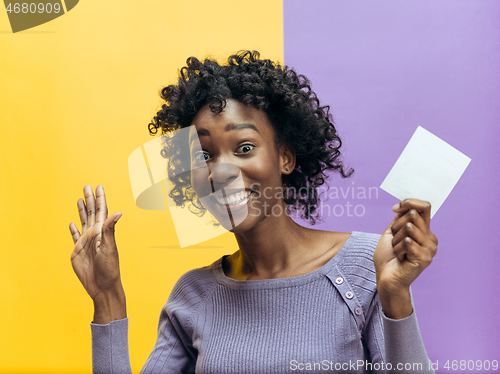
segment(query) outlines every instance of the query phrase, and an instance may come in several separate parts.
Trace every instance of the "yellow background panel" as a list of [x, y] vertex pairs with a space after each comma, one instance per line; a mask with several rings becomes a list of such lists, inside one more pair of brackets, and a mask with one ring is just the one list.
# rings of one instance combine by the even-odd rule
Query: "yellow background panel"
[[166, 84], [175, 82], [178, 69], [184, 66], [187, 57], [211, 55], [220, 58], [242, 49], [258, 49], [264, 57], [283, 61], [282, 0], [226, 1], [159, 1], [83, 0], [67, 14], [43, 25], [15, 34], [11, 33], [6, 12], [0, 12], [0, 317], [3, 326], [0, 335], [0, 373], [89, 373], [91, 369], [90, 323], [93, 311], [92, 303], [73, 272], [69, 259], [73, 246], [68, 226], [71, 221], [78, 223], [76, 203], [85, 184], [105, 186], [110, 212], [124, 212], [116, 231], [130, 323], [129, 339], [133, 372], [139, 372], [155, 342], [158, 317], [174, 283], [186, 270], [210, 264], [222, 255], [236, 251], [235, 237], [228, 233], [195, 246], [180, 249], [169, 212], [141, 210], [135, 206], [129, 180], [127, 160], [131, 152], [151, 139], [146, 127], [160, 105], [158, 91]]

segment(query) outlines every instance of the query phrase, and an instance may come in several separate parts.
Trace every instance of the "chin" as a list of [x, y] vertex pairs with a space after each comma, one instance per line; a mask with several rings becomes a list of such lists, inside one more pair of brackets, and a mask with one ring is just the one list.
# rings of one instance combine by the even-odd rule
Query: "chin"
[[243, 216], [234, 214], [236, 215], [232, 215], [232, 221], [228, 216], [222, 217], [215, 215], [214, 216], [221, 225], [228, 231], [234, 233], [238, 233], [247, 231], [251, 228], [252, 224], [251, 220], [248, 214], [246, 214]]
[[251, 210], [246, 203], [239, 206], [235, 206], [219, 204], [215, 199], [208, 197], [209, 198], [204, 198], [202, 203], [210, 212], [217, 221], [227, 230], [234, 233], [247, 231], [249, 229], [249, 225], [252, 217]]
[[231, 228], [226, 228], [229, 232], [236, 233], [240, 233], [245, 232], [250, 230], [252, 226], [250, 223], [245, 221], [241, 223], [235, 227]]

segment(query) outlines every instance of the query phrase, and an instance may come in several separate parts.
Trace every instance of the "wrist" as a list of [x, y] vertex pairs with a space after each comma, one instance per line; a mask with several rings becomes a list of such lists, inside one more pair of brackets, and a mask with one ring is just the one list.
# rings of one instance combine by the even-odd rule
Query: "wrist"
[[126, 307], [126, 302], [125, 293], [121, 287], [111, 291], [101, 292], [93, 299], [94, 303], [94, 314], [93, 323], [98, 324], [106, 324], [112, 321], [127, 318]]
[[413, 308], [411, 302], [411, 296], [408, 288], [404, 290], [395, 291], [391, 292], [386, 292], [382, 290], [378, 290], [382, 309], [386, 317], [393, 319], [401, 319], [405, 318], [409, 316], [413, 313]]

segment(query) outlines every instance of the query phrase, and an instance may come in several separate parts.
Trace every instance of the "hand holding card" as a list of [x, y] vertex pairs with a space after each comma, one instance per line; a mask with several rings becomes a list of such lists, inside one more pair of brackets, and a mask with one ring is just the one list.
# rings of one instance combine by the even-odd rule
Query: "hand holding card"
[[409, 291], [410, 285], [431, 262], [437, 251], [438, 240], [430, 229], [430, 220], [442, 204], [453, 188], [469, 163], [470, 159], [431, 133], [419, 126], [401, 155], [380, 187], [402, 201], [392, 208], [396, 215], [381, 237], [374, 254], [374, 261], [377, 277], [377, 287], [384, 313], [390, 318], [399, 319], [409, 316], [412, 312], [411, 299]]
[[374, 257], [377, 279], [377, 287], [384, 313], [390, 318], [396, 319], [405, 318], [412, 313], [411, 299], [409, 289], [411, 284], [431, 262], [437, 251], [438, 240], [430, 229], [430, 216], [431, 206], [428, 202], [416, 199], [405, 199], [393, 207], [396, 216], [383, 233], [375, 250]]

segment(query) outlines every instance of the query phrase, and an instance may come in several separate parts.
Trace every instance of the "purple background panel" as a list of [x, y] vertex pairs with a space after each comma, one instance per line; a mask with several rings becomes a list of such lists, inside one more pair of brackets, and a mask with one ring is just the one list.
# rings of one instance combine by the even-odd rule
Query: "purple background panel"
[[431, 228], [439, 240], [438, 252], [433, 262], [412, 285], [420, 326], [429, 356], [434, 363], [438, 360], [440, 372], [451, 372], [442, 368], [447, 360], [500, 360], [500, 271], [500, 179], [499, 174], [500, 146], [500, 1], [369, 1], [284, 0], [285, 63], [310, 79], [322, 105], [329, 105], [343, 143], [343, 157], [347, 165], [355, 169], [354, 177], [344, 180], [334, 174], [328, 181], [329, 187], [343, 188], [344, 196], [331, 195], [326, 204], [335, 209], [323, 210], [324, 222], [310, 227], [334, 231], [364, 231], [381, 233], [394, 218], [391, 208], [398, 200], [380, 189], [370, 197], [357, 194], [364, 188], [379, 187], [419, 124], [456, 148], [472, 159], [465, 173], [431, 222]]

